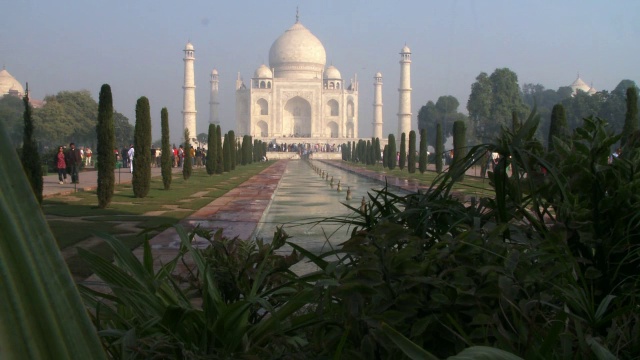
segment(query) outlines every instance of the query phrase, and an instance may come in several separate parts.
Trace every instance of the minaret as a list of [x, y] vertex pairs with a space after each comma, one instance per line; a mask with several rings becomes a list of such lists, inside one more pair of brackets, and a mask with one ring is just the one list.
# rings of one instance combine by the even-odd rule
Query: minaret
[[[197, 137], [196, 126], [196, 116], [195, 93], [194, 70], [194, 47], [189, 41], [184, 48], [184, 84], [183, 88], [184, 92], [183, 105], [183, 112], [184, 129], [189, 129], [189, 135], [192, 139]], [[184, 139], [184, 134], [180, 134], [180, 138]]]
[[411, 53], [409, 47], [405, 45], [400, 52], [401, 58], [400, 63], [401, 67], [399, 95], [398, 129], [396, 141], [400, 144], [401, 134], [404, 132], [408, 143], [409, 132], [411, 131], [411, 94], [410, 75]]
[[373, 105], [374, 109], [373, 122], [373, 137], [376, 138], [382, 139], [383, 114], [382, 109], [382, 76], [380, 72], [377, 72], [374, 78], [374, 101]]
[[218, 98], [219, 83], [218, 72], [216, 69], [213, 69], [211, 75], [210, 83], [211, 85], [211, 91], [209, 104], [210, 106], [210, 115], [209, 122], [210, 124], [219, 125], [218, 106], [219, 105]]

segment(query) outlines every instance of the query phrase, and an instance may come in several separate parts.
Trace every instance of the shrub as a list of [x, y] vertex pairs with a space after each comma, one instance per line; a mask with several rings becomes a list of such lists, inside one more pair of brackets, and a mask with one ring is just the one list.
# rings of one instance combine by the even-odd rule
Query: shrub
[[[466, 126], [464, 121], [459, 120], [454, 122], [453, 127], [454, 154], [451, 167], [458, 166], [458, 167], [463, 166], [459, 163], [461, 163], [466, 156], [467, 151], [466, 142]], [[464, 172], [460, 172], [457, 178], [454, 179], [457, 181], [464, 181]]]
[[152, 144], [150, 107], [148, 99], [143, 96], [137, 100], [136, 107], [136, 122], [134, 132], [134, 148], [133, 169], [132, 184], [134, 196], [138, 198], [142, 198], [146, 197], [150, 189], [151, 171], [151, 148]]
[[97, 126], [96, 130], [97, 134], [97, 176], [98, 180], [96, 194], [97, 192], [98, 204], [98, 208], [106, 208], [110, 203], [114, 193], [115, 183], [115, 155], [113, 151], [115, 147], [115, 136], [112, 94], [109, 84], [104, 84], [101, 88], [99, 96]]
[[184, 150], [183, 173], [183, 179], [188, 180], [192, 174], [192, 168], [191, 147], [189, 129], [185, 127], [184, 132]]
[[224, 157], [223, 148], [223, 144], [222, 146], [223, 139], [220, 125], [216, 125], [216, 157], [217, 155], [216, 162], [216, 173], [218, 174], [222, 174], [224, 169], [224, 163], [223, 159]]
[[38, 203], [42, 203], [43, 193], [43, 180], [42, 176], [43, 172], [36, 142], [33, 135], [34, 129], [32, 115], [32, 109], [29, 100], [28, 90], [23, 99], [25, 109], [23, 117], [24, 119], [23, 145], [21, 157], [22, 166], [33, 191], [34, 195], [38, 201]]
[[411, 130], [409, 134], [409, 150], [407, 158], [408, 160], [408, 172], [411, 173], [415, 173], [416, 167], [416, 135], [415, 131]]
[[215, 144], [216, 138], [216, 126], [213, 124], [209, 124], [208, 133], [208, 148], [206, 162], [206, 170], [209, 175], [215, 174], [216, 156], [216, 152], [215, 150], [217, 145]]
[[406, 140], [406, 135], [407, 134], [403, 133], [401, 134], [400, 151], [399, 162], [398, 167], [399, 165], [400, 170], [403, 170], [405, 166], [406, 162], [407, 153], [406, 152], [406, 145], [407, 147]]
[[162, 151], [161, 156], [161, 171], [164, 189], [169, 191], [172, 180], [172, 157], [173, 153], [170, 144], [169, 130], [168, 117], [168, 111], [165, 106], [161, 111], [161, 147]]
[[391, 170], [395, 169], [397, 163], [396, 148], [395, 138], [394, 134], [389, 134], [388, 139], [388, 168]]

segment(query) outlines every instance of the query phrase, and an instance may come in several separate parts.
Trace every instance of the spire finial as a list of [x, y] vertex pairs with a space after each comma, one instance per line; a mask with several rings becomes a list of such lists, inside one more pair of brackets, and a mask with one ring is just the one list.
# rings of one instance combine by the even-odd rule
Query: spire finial
[[296, 6], [296, 23], [300, 22], [299, 21], [299, 8], [300, 7]]

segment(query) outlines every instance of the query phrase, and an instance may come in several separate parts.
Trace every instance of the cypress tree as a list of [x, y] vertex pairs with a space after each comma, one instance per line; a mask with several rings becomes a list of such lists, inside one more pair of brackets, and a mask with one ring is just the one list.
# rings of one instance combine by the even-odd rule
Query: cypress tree
[[387, 144], [386, 146], [385, 144], [382, 156], [382, 162], [383, 168], [387, 168], [388, 166], [388, 152], [389, 148]]
[[405, 133], [401, 133], [400, 151], [399, 166], [400, 170], [403, 170], [405, 166], [407, 153], [406, 155], [406, 137]]
[[142, 198], [146, 197], [150, 189], [151, 171], [151, 148], [152, 144], [151, 129], [151, 121], [149, 100], [144, 95], [137, 100], [136, 107], [136, 122], [134, 132], [134, 146], [133, 169], [132, 186], [135, 197]]
[[165, 190], [169, 190], [172, 180], [172, 150], [170, 144], [170, 138], [168, 118], [168, 111], [166, 107], [161, 109], [161, 172], [163, 184]]
[[97, 175], [98, 181], [97, 186], [98, 208], [105, 208], [109, 205], [114, 193], [115, 181], [115, 155], [113, 150], [115, 147], [115, 133], [113, 113], [113, 103], [111, 90], [109, 84], [103, 84], [101, 88], [99, 96], [97, 125], [96, 129], [97, 137]]
[[[459, 120], [454, 122], [453, 126], [454, 144], [454, 155], [452, 163], [452, 166], [461, 166], [464, 159], [466, 155], [466, 126], [464, 121]], [[464, 173], [462, 173], [454, 180], [459, 181], [464, 181]]]
[[220, 125], [216, 125], [216, 173], [218, 174], [222, 174], [224, 170], [224, 164], [223, 141], [222, 134]]
[[260, 161], [262, 157], [261, 150], [262, 149], [261, 144], [261, 140], [254, 139], [252, 152], [253, 156], [253, 161], [256, 162]]
[[426, 128], [422, 128], [420, 132], [420, 138], [419, 161], [419, 170], [422, 174], [426, 171], [427, 167], [428, 158], [427, 153], [427, 135]]
[[380, 144], [380, 140], [377, 136], [375, 139], [375, 159], [376, 163], [380, 162], [382, 159], [381, 149]]
[[253, 156], [253, 154], [249, 153], [250, 147], [249, 149], [248, 142], [248, 136], [244, 134], [241, 147], [241, 155], [242, 153], [241, 160], [241, 164], [244, 165], [248, 164], [249, 158]]
[[621, 142], [621, 146], [625, 146], [628, 140], [639, 127], [638, 110], [638, 96], [636, 87], [632, 86], [627, 89], [626, 94], [626, 105], [627, 109], [625, 115], [625, 120], [622, 133]]
[[184, 153], [183, 172], [183, 176], [184, 180], [188, 180], [192, 173], [192, 166], [191, 151], [190, 136], [189, 131], [186, 127], [184, 130]]
[[390, 170], [394, 170], [396, 166], [397, 162], [396, 152], [396, 147], [395, 138], [394, 134], [390, 134], [388, 137], [388, 167]]
[[407, 166], [409, 174], [410, 173], [415, 173], [416, 167], [416, 135], [415, 131], [411, 130], [409, 134], [409, 148], [407, 156], [408, 162]]
[[367, 140], [365, 146], [365, 163], [366, 165], [370, 165], [372, 164], [371, 159], [372, 151], [372, 145], [370, 140]]
[[239, 165], [241, 163], [242, 159], [242, 146], [239, 140], [237, 140], [236, 143], [236, 158], [237, 164], [235, 165]]
[[351, 155], [351, 161], [355, 163], [356, 161], [357, 163], [357, 158], [356, 143], [355, 141], [352, 142]]
[[42, 165], [38, 151], [36, 142], [33, 135], [34, 129], [32, 115], [32, 109], [29, 100], [28, 83], [27, 86], [27, 90], [23, 99], [25, 110], [23, 114], [24, 125], [23, 134], [23, 144], [21, 160], [24, 171], [28, 179], [35, 197], [40, 205], [43, 199], [43, 174]]
[[442, 127], [440, 123], [437, 123], [436, 128], [436, 132], [435, 155], [435, 159], [436, 171], [438, 174], [442, 172], [443, 168], [443, 161], [444, 145], [443, 140]]
[[562, 104], [556, 104], [552, 109], [548, 138], [548, 151], [554, 151], [553, 136], [563, 138], [569, 134], [566, 116], [564, 108]]
[[[253, 154], [256, 153], [254, 149], [254, 141], [252, 137], [253, 136], [247, 135], [248, 137], [248, 164], [251, 164], [254, 160], [253, 159]], [[262, 157], [260, 153], [261, 147], [257, 151], [258, 158], [255, 161], [259, 161]]]
[[206, 168], [207, 174], [212, 175], [215, 173], [215, 155], [215, 151], [213, 151], [213, 155], [211, 150], [215, 148], [216, 144], [215, 143], [215, 136], [216, 130], [214, 124], [209, 124], [208, 131], [208, 147], [206, 163]]
[[228, 173], [231, 169], [231, 148], [230, 139], [229, 133], [226, 133], [224, 137], [223, 148], [223, 171]]
[[351, 159], [351, 143], [352, 142], [348, 141], [346, 147], [346, 154], [345, 156], [347, 161], [350, 161]]
[[230, 144], [229, 142], [230, 147], [229, 152], [230, 150], [230, 170], [234, 170], [236, 166], [237, 162], [237, 150], [236, 143], [235, 134], [233, 130], [228, 131], [229, 136]]

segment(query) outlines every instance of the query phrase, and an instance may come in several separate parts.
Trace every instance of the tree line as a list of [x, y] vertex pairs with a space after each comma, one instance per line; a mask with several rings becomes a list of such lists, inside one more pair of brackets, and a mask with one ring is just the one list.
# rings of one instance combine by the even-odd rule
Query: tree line
[[[39, 108], [32, 108], [32, 116], [34, 128], [34, 138], [38, 145], [40, 151], [71, 142], [92, 147], [97, 144], [97, 132], [96, 134], [98, 104], [92, 97], [88, 89], [79, 91], [62, 91], [55, 95], [51, 95], [44, 98], [45, 104]], [[14, 148], [22, 147], [22, 139], [23, 125], [22, 118], [24, 107], [20, 98], [9, 96], [0, 97], [0, 115]], [[114, 132], [116, 144], [130, 144], [133, 139], [133, 126], [127, 117], [114, 110], [113, 115]]]
[[601, 90], [592, 95], [579, 90], [574, 95], [570, 86], [561, 87], [556, 90], [546, 88], [540, 84], [525, 83], [522, 87], [519, 86], [517, 74], [508, 68], [499, 68], [489, 75], [482, 71], [471, 86], [471, 91], [466, 106], [468, 116], [459, 111], [460, 102], [452, 95], [441, 95], [436, 102], [429, 101], [418, 111], [418, 129], [427, 129], [429, 136], [428, 142], [433, 145], [436, 141], [436, 125], [440, 124], [444, 138], [453, 136], [453, 123], [457, 121], [466, 121], [468, 129], [468, 139], [470, 144], [488, 143], [498, 136], [502, 127], [513, 129], [514, 116], [523, 120], [531, 110], [535, 109], [541, 117], [540, 125], [536, 132], [536, 137], [546, 143], [550, 127], [552, 110], [555, 105], [561, 104], [565, 108], [568, 130], [572, 130], [582, 125], [582, 119], [593, 115], [607, 120], [611, 131], [616, 133], [622, 131], [624, 126], [627, 89], [632, 87], [638, 90], [638, 86], [631, 80], [622, 80], [613, 91]]

